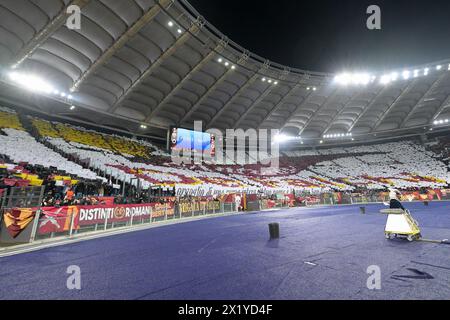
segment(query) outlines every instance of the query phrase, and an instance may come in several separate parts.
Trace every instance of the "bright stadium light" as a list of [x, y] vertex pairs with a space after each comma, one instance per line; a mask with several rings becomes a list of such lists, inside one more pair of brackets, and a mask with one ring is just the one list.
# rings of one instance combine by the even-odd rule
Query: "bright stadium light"
[[225, 62], [224, 64], [225, 66], [229, 66], [229, 62]]
[[429, 68], [425, 68], [424, 70], [424, 74], [426, 77], [429, 73]]
[[335, 81], [340, 84], [342, 85], [346, 85], [350, 84], [355, 85], [366, 85], [372, 81], [376, 80], [370, 74], [364, 73], [352, 73], [354, 74], [348, 73], [345, 73], [338, 75], [335, 77]]
[[439, 120], [436, 120], [432, 123], [435, 125], [441, 125], [448, 124], [450, 120], [448, 119], [443, 119]]
[[398, 73], [397, 72], [393, 72], [392, 74], [391, 72], [391, 79], [392, 81], [396, 81], [398, 78]]
[[179, 29], [176, 31], [180, 34], [183, 32], [181, 31], [183, 30]]
[[419, 74], [420, 71], [416, 69], [415, 71], [414, 69], [414, 78], [416, 78], [420, 75]]
[[174, 23], [171, 21], [169, 21], [168, 24], [169, 27], [173, 27]]
[[222, 58], [219, 58], [217, 61], [220, 63], [222, 63], [223, 59], [222, 61]]
[[391, 81], [391, 76], [389, 75], [383, 75], [380, 79], [380, 83], [383, 84], [389, 84]]
[[442, 69], [442, 65], [438, 65], [437, 67], [436, 65], [436, 70], [438, 70], [438, 71]]
[[335, 76], [334, 81], [342, 85], [348, 85], [351, 81], [351, 75], [347, 73], [345, 73]]
[[278, 83], [278, 81], [276, 81], [275, 80], [274, 85], [277, 85]]
[[266, 78], [262, 78], [262, 82], [265, 82], [266, 80]]
[[34, 75], [27, 75], [20, 73], [16, 72], [12, 72], [8, 75], [12, 81], [25, 88], [28, 90], [35, 92], [42, 92], [50, 94], [50, 93], [54, 92], [54, 88], [47, 82], [40, 78]]
[[75, 106], [73, 104], [70, 108], [70, 110], [74, 110], [75, 108]]
[[141, 124], [140, 127], [142, 129], [147, 129], [147, 126], [143, 124]]
[[231, 68], [233, 70], [237, 67], [234, 65], [232, 65]]
[[408, 80], [410, 77], [410, 71], [405, 70], [405, 72], [404, 70], [402, 74], [403, 78], [403, 79]]
[[315, 87], [313, 87], [313, 91], [316, 91], [318, 89]]
[[279, 134], [277, 135], [276, 135], [274, 139], [275, 139], [275, 142], [281, 143], [286, 142], [293, 139], [294, 138], [283, 134]]
[[369, 74], [365, 73], [357, 73], [359, 74], [354, 74], [353, 77], [352, 82], [357, 85], [367, 85], [370, 81], [371, 77]]

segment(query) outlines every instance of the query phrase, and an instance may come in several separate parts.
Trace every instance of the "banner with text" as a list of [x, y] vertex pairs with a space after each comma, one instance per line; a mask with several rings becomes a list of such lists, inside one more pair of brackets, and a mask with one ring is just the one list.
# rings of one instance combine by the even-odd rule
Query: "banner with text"
[[127, 222], [133, 220], [156, 218], [168, 216], [169, 218], [175, 214], [174, 205], [170, 203], [166, 204], [143, 204], [88, 206], [71, 206], [58, 208], [52, 207], [43, 207], [38, 227], [38, 234], [59, 233], [69, 231], [72, 224], [72, 230], [76, 230], [83, 226], [95, 225], [95, 224], [114, 223]]

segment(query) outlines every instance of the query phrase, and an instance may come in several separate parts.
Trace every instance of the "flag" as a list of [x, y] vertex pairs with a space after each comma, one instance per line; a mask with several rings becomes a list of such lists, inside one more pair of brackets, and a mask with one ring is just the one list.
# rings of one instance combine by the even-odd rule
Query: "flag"
[[30, 209], [11, 209], [6, 211], [4, 215], [4, 219], [5, 225], [11, 237], [16, 238], [29, 224], [33, 219], [35, 215], [34, 211]]

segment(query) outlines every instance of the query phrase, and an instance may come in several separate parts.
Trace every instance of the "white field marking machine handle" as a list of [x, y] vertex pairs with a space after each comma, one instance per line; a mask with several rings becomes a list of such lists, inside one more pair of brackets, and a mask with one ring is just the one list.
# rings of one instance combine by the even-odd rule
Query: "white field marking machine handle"
[[379, 211], [381, 212], [379, 213], [386, 214], [404, 214], [405, 212], [404, 210], [400, 209], [383, 209]]

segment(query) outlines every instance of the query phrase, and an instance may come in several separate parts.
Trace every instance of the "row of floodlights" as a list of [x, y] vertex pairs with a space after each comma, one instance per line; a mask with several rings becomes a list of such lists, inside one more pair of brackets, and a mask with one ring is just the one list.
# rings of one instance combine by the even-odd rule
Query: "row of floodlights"
[[[175, 26], [175, 23], [173, 21], [169, 21], [168, 24], [169, 27], [171, 28]], [[180, 34], [184, 31], [182, 29], [178, 27], [177, 29], [177, 33]]]
[[348, 137], [352, 137], [352, 133], [348, 133], [344, 134], [328, 134], [323, 136], [323, 138], [337, 138]]
[[218, 58], [217, 60], [219, 63], [223, 63], [225, 66], [226, 67], [230, 67], [233, 71], [236, 67], [236, 66], [232, 64], [228, 61], [222, 58]]
[[[417, 78], [421, 76], [428, 76], [431, 71], [431, 68], [427, 67], [423, 69], [416, 69], [412, 71], [408, 70], [404, 70], [402, 73], [394, 72], [377, 77], [368, 73], [343, 73], [335, 76], [334, 81], [339, 84], [344, 85], [366, 85], [375, 81], [379, 80], [380, 84], [384, 84], [385, 85], [398, 80], [399, 79], [407, 80], [411, 78]], [[445, 67], [442, 65], [437, 65], [435, 68], [436, 71], [440, 71]], [[450, 72], [450, 63], [447, 68]]]
[[269, 79], [264, 77], [260, 80], [262, 80], [262, 82], [266, 82], [266, 81], [270, 84], [277, 85], [278, 83], [278, 81], [271, 79]]
[[444, 119], [440, 120], [437, 120], [432, 123], [435, 125], [442, 125], [447, 124], [449, 123], [449, 119]]
[[50, 84], [38, 76], [16, 72], [9, 72], [9, 77], [11, 81], [30, 91], [38, 93], [52, 94], [60, 97], [66, 99], [72, 100], [73, 96], [65, 92], [61, 92], [57, 90]]

